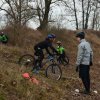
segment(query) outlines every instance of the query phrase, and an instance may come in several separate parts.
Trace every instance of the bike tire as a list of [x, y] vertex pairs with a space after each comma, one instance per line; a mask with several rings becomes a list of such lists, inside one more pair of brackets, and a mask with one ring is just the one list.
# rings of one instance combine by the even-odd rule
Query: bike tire
[[50, 65], [46, 68], [45, 73], [46, 77], [52, 79], [56, 80], [60, 80], [62, 75], [62, 71], [60, 67], [58, 67], [60, 66], [56, 64], [52, 64]]
[[24, 54], [26, 55], [22, 55], [19, 59], [18, 64], [21, 66], [32, 67], [34, 64], [34, 56], [33, 56], [30, 54]]

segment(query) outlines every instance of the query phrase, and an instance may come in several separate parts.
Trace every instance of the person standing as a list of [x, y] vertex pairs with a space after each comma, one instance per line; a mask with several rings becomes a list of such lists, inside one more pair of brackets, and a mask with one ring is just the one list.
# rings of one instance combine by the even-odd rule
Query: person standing
[[85, 90], [80, 93], [89, 94], [90, 94], [90, 75], [89, 73], [90, 69], [90, 65], [91, 67], [93, 65], [92, 61], [93, 63], [93, 52], [89, 42], [88, 43], [85, 39], [85, 33], [84, 32], [80, 32], [76, 34], [77, 39], [79, 43], [78, 48], [77, 58], [76, 65], [76, 72], [80, 71], [79, 72], [79, 79], [80, 77], [84, 86]]

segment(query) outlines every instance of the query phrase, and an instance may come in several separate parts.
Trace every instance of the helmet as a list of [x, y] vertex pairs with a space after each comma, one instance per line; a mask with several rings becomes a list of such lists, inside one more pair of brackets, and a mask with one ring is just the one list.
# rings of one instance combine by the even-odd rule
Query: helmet
[[61, 41], [57, 41], [57, 44], [61, 44]]
[[47, 38], [56, 38], [55, 34], [48, 34]]
[[76, 37], [78, 37], [82, 39], [84, 39], [85, 35], [85, 33], [84, 32], [80, 32], [76, 34]]

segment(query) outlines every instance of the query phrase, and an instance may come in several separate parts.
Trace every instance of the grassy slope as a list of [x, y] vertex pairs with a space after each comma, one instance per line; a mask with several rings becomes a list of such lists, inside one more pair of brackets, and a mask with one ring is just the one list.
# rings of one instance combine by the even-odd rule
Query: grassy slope
[[[87, 39], [92, 43], [94, 54], [94, 66], [92, 66], [91, 71], [91, 83], [92, 91], [96, 89], [99, 93], [97, 94], [92, 93], [92, 96], [78, 95], [80, 96], [73, 96], [74, 90], [77, 88], [81, 89], [82, 85], [81, 81], [78, 77], [78, 75], [75, 71], [75, 61], [76, 57], [77, 47], [78, 42], [76, 41], [74, 31], [65, 31], [62, 33], [57, 34], [57, 39], [60, 39], [63, 43], [66, 49], [66, 51], [70, 58], [70, 65], [66, 68], [62, 67], [63, 73], [62, 79], [59, 81], [55, 81], [45, 78], [44, 74], [44, 70], [41, 71], [39, 75], [35, 75], [36, 78], [40, 81], [40, 85], [36, 86], [38, 85], [33, 84], [27, 80], [23, 79], [21, 76], [23, 72], [27, 72], [25, 68], [22, 72], [20, 69], [20, 67], [17, 63], [18, 59], [20, 56], [20, 55], [25, 54], [29, 52], [32, 53], [33, 51], [33, 45], [29, 48], [27, 49], [20, 47], [14, 47], [0, 44], [0, 100], [99, 100], [100, 98], [100, 94], [99, 96], [100, 90], [100, 85], [99, 83], [100, 79], [99, 74], [100, 70], [99, 65], [100, 67], [100, 38], [95, 35], [94, 32], [90, 31], [87, 32]], [[44, 37], [42, 36], [41, 36], [37, 39], [36, 40], [33, 36], [35, 42], [36, 42]], [[15, 85], [12, 84], [15, 80], [17, 84]], [[30, 69], [27, 70], [30, 72]], [[29, 46], [27, 44], [27, 46], [26, 48]]]

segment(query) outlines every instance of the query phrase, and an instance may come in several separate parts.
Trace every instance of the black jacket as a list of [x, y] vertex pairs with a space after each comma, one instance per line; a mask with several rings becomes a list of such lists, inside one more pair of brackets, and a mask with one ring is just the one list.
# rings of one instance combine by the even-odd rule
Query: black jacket
[[37, 50], [38, 48], [42, 50], [45, 49], [46, 49], [47, 53], [50, 55], [52, 55], [49, 50], [48, 48], [50, 48], [52, 51], [57, 53], [56, 49], [52, 46], [52, 43], [48, 40], [47, 39], [39, 43], [34, 46], [34, 49]]

